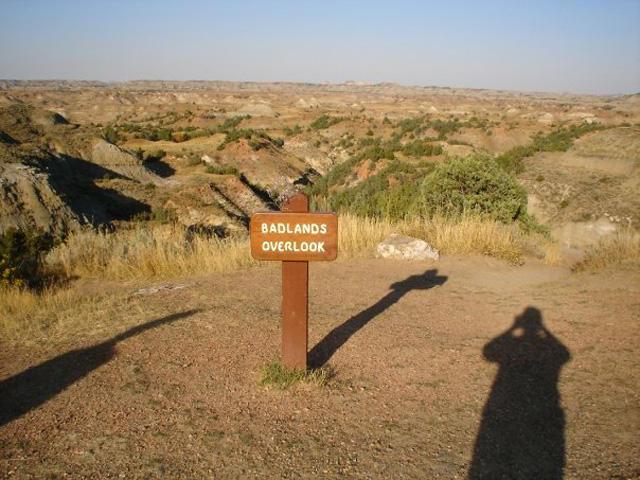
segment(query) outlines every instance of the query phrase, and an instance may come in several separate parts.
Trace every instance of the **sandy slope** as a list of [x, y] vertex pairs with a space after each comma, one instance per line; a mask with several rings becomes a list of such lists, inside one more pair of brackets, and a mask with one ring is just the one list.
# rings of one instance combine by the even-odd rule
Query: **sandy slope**
[[[563, 269], [531, 264], [516, 268], [495, 260], [446, 257], [439, 263], [362, 260], [311, 266], [310, 344], [312, 362], [328, 362], [335, 374], [326, 387], [300, 386], [287, 392], [257, 387], [260, 367], [279, 356], [279, 269], [265, 268], [190, 280], [191, 287], [140, 296], [123, 294], [109, 335], [38, 350], [5, 347], [0, 354], [0, 413], [0, 475], [5, 477], [140, 478], [459, 478], [469, 475], [473, 478], [560, 478], [564, 470], [565, 478], [638, 478], [638, 313], [640, 305], [640, 270], [635, 265], [594, 274], [573, 274]], [[141, 311], [145, 320], [135, 329]]]

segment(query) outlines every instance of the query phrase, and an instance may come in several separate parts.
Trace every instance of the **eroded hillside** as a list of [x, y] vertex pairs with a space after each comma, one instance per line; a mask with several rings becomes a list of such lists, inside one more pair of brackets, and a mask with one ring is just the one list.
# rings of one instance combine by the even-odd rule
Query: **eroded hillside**
[[580, 237], [590, 238], [638, 222], [640, 111], [637, 96], [605, 97], [460, 89], [404, 87], [392, 84], [367, 85], [363, 84], [326, 85], [207, 82], [133, 82], [114, 84], [71, 82], [1, 82], [0, 89], [0, 165], [2, 184], [2, 228], [34, 226], [58, 233], [84, 225], [116, 224], [132, 220], [176, 221], [187, 226], [242, 230], [253, 211], [273, 209], [291, 192], [308, 188], [320, 207], [346, 209], [369, 215], [405, 213], [423, 179], [447, 157], [481, 154], [493, 156], [529, 190], [529, 210], [567, 243], [580, 243]]

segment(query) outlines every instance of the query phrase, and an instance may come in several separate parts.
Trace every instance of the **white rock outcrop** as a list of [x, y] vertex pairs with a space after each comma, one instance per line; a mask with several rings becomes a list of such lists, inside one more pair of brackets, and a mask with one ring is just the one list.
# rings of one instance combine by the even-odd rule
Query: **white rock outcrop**
[[412, 260], [424, 260], [428, 259], [435, 260], [439, 260], [440, 256], [439, 251], [434, 248], [424, 241], [419, 239], [395, 234], [393, 234], [377, 246], [377, 251], [380, 256], [384, 258]]

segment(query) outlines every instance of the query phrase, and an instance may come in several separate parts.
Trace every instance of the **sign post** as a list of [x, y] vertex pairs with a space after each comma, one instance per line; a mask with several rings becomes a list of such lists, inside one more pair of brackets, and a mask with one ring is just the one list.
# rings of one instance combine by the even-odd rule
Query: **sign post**
[[308, 195], [298, 194], [288, 200], [284, 207], [284, 212], [258, 213], [252, 216], [250, 227], [251, 252], [253, 257], [260, 260], [282, 261], [282, 362], [286, 368], [307, 369], [308, 333], [308, 261], [329, 261], [337, 258], [337, 215], [333, 213], [308, 213]]
[[[306, 370], [307, 366], [308, 336], [308, 277], [309, 261], [282, 261], [282, 361], [284, 366], [290, 368], [297, 368]], [[306, 195], [298, 195], [293, 197], [285, 204], [284, 209], [289, 212], [296, 213], [308, 213], [308, 199]]]

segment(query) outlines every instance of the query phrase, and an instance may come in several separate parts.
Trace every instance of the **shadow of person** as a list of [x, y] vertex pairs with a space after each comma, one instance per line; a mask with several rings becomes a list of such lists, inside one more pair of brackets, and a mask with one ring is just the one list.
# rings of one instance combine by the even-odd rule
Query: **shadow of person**
[[350, 318], [327, 334], [321, 341], [312, 348], [308, 355], [309, 365], [313, 368], [319, 368], [327, 362], [341, 346], [345, 344], [353, 335], [370, 321], [396, 303], [407, 293], [412, 290], [424, 290], [443, 285], [449, 277], [437, 275], [437, 269], [431, 269], [420, 275], [413, 275], [404, 280], [395, 283], [390, 286], [391, 291], [372, 306]]
[[558, 383], [561, 368], [570, 358], [570, 351], [543, 326], [541, 311], [529, 306], [515, 321], [511, 328], [485, 345], [482, 353], [488, 361], [498, 363], [499, 369], [486, 404], [475, 444], [469, 475], [469, 480], [486, 479], [540, 479], [553, 480], [562, 478], [565, 464], [564, 415], [560, 402]]
[[52, 398], [89, 373], [107, 362], [114, 356], [116, 344], [150, 329], [193, 315], [198, 310], [190, 310], [151, 321], [128, 330], [109, 340], [93, 346], [68, 352], [24, 371], [14, 376], [0, 382], [0, 427], [16, 419]]

